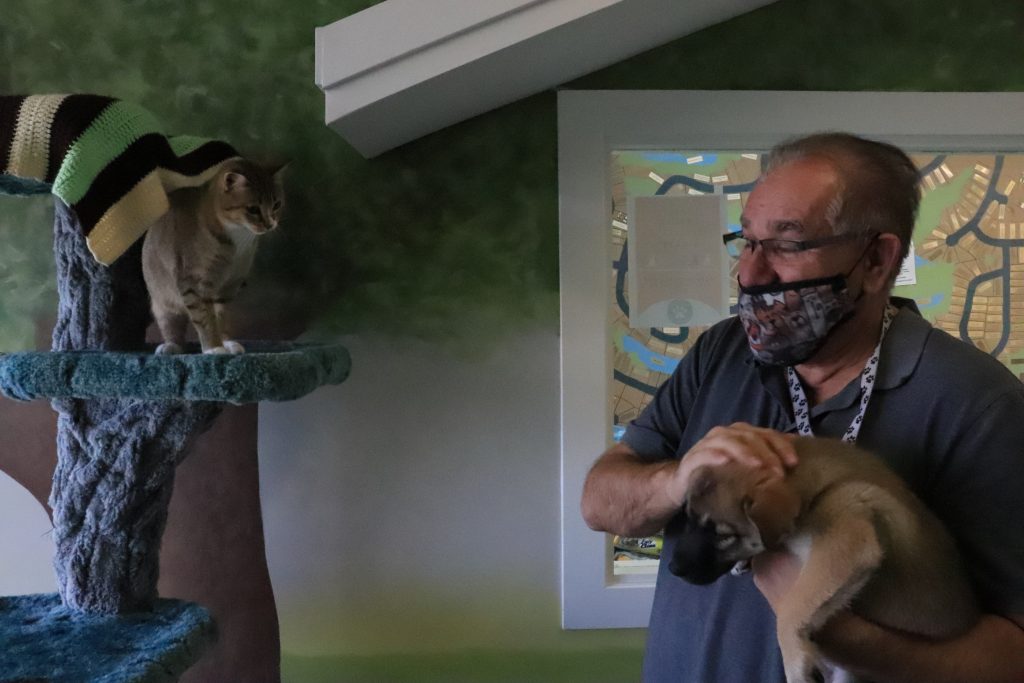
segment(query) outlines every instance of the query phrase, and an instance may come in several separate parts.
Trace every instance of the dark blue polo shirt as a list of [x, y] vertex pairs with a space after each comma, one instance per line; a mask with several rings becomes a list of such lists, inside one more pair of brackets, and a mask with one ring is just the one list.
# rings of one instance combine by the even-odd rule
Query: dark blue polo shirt
[[[883, 344], [877, 381], [857, 443], [881, 456], [940, 517], [960, 543], [985, 610], [1003, 615], [1024, 613], [1024, 386], [1006, 367], [987, 354], [936, 329], [910, 308], [901, 308]], [[723, 577], [707, 588], [690, 585], [667, 570], [675, 539], [666, 538], [649, 626], [643, 676], [644, 683], [743, 683], [785, 681], [772, 611], [748, 575]], [[640, 416], [629, 425], [622, 440], [643, 457], [653, 460], [679, 458], [712, 427], [740, 421], [784, 431], [795, 431], [784, 370], [754, 364], [738, 319], [730, 318], [705, 331]], [[860, 382], [858, 377], [838, 394], [813, 408], [810, 418], [815, 435], [841, 437], [859, 409]]]

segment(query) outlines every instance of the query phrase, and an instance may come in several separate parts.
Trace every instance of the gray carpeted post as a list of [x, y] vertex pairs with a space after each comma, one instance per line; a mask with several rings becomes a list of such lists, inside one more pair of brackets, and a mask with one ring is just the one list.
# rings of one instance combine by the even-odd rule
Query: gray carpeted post
[[[221, 404], [209, 402], [114, 399], [54, 399], [51, 404], [58, 413], [58, 461], [49, 502], [53, 511], [56, 572], [60, 594], [66, 606], [87, 612], [111, 614], [151, 609], [157, 594], [159, 548], [173, 486], [174, 468], [184, 456], [190, 439], [207, 428], [219, 412]], [[60, 201], [55, 201], [54, 239], [59, 300], [58, 318], [53, 333], [52, 350], [129, 350], [142, 348], [148, 320], [148, 301], [140, 265], [141, 240], [109, 268], [97, 263], [89, 252], [77, 216]]]

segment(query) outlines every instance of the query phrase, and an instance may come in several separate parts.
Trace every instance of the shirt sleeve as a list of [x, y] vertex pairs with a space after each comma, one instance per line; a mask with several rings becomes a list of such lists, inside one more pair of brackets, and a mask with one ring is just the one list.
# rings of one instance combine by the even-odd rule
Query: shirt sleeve
[[700, 336], [670, 376], [656, 391], [653, 398], [637, 418], [629, 423], [621, 441], [628, 445], [642, 458], [652, 460], [666, 460], [680, 457], [678, 451], [694, 399], [699, 388], [703, 362], [710, 352], [712, 329]]
[[933, 490], [937, 513], [943, 518], [958, 541], [985, 610], [1004, 615], [1024, 615], [1024, 387], [1012, 387], [982, 407], [975, 418], [953, 446], [947, 463]]

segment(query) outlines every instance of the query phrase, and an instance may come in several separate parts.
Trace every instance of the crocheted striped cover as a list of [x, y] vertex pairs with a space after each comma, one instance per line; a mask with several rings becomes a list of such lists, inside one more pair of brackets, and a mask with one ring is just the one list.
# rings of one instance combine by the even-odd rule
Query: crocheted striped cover
[[228, 143], [191, 136], [165, 136], [155, 118], [142, 107], [107, 96], [83, 95], [0, 95], [0, 194], [34, 194], [51, 192], [75, 212], [85, 232], [89, 250], [97, 261], [107, 266], [119, 257], [169, 208], [168, 193], [180, 188], [200, 186], [216, 175], [220, 164], [238, 154]]

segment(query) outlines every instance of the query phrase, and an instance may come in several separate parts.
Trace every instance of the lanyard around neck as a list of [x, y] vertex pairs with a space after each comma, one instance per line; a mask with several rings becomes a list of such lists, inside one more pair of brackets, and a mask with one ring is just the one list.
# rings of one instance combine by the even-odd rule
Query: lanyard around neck
[[[858, 412], [842, 437], [845, 442], [856, 442], [876, 381], [882, 343], [897, 311], [896, 307], [890, 304], [884, 312], [880, 337], [874, 351], [861, 372], [861, 398]], [[801, 436], [813, 436], [809, 413], [809, 404], [800, 379], [793, 367], [787, 367], [788, 387], [798, 431]]]

